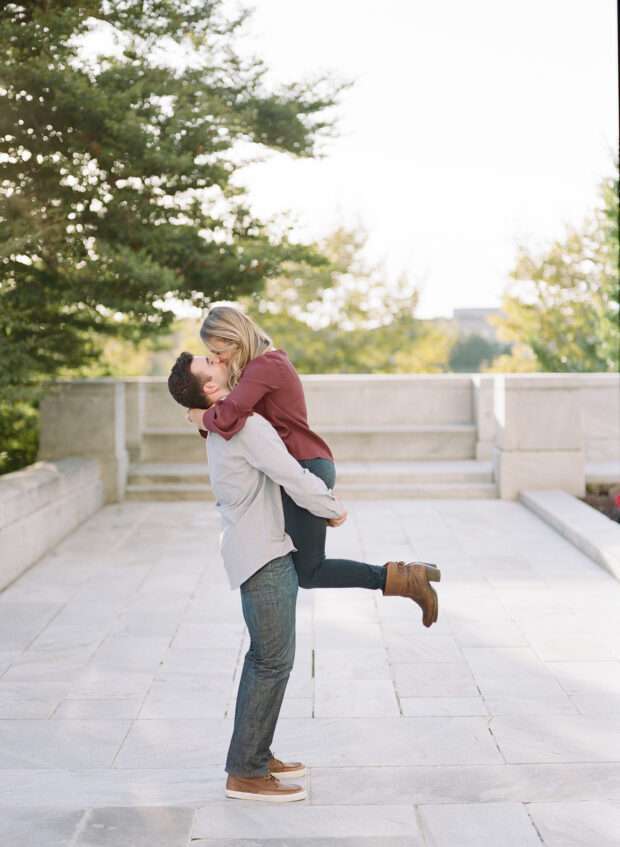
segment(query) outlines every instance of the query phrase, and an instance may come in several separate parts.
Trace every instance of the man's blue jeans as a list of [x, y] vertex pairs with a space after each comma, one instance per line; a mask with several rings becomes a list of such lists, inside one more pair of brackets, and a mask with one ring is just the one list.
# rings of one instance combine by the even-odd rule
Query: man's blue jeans
[[224, 769], [231, 775], [247, 777], [259, 776], [268, 774], [267, 763], [272, 754], [271, 745], [288, 680], [294, 663], [296, 625], [296, 605], [298, 589], [298, 578], [291, 554], [270, 561], [241, 584], [240, 589], [243, 614], [250, 635], [251, 643], [245, 657], [237, 695], [233, 732]]

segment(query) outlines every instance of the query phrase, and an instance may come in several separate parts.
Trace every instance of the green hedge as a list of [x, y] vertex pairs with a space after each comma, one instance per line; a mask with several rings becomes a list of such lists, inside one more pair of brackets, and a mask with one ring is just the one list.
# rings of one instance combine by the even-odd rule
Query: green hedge
[[37, 456], [39, 440], [39, 420], [37, 404], [25, 402], [10, 403], [5, 401], [0, 401], [0, 474], [5, 474], [17, 470], [34, 462]]

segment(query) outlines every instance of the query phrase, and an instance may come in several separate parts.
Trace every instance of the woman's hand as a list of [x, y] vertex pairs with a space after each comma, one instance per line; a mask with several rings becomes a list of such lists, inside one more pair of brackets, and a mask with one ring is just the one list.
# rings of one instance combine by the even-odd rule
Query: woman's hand
[[[218, 385], [213, 380], [209, 380], [204, 385], [203, 390], [210, 405], [222, 399], [228, 395], [229, 390]], [[200, 428], [203, 428], [202, 421], [202, 417], [206, 409], [204, 408], [192, 408], [187, 410], [186, 418], [188, 422]]]
[[206, 409], [195, 408], [187, 409], [186, 419], [189, 423], [193, 424], [199, 428], [202, 428], [202, 417]]
[[338, 527], [342, 525], [346, 520], [348, 516], [348, 512], [345, 510], [343, 514], [336, 518], [327, 519], [327, 525], [331, 527]]
[[229, 391], [227, 388], [223, 388], [217, 384], [214, 380], [209, 380], [204, 384], [203, 390], [210, 404], [222, 399], [228, 395]]

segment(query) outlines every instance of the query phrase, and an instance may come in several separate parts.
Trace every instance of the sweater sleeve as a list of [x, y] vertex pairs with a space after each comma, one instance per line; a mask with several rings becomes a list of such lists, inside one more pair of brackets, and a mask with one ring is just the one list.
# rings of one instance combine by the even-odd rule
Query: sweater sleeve
[[297, 505], [320, 517], [329, 518], [339, 517], [345, 510], [342, 504], [320, 478], [301, 465], [289, 452], [275, 429], [267, 419], [257, 413], [249, 422], [240, 437], [245, 459], [254, 467], [261, 471], [284, 489]]
[[[255, 406], [265, 395], [279, 387], [282, 379], [280, 363], [264, 353], [248, 363], [242, 374], [238, 384], [226, 397], [212, 405], [202, 416], [203, 429], [209, 432], [216, 432], [228, 441], [243, 428], [247, 419], [253, 412]], [[201, 434], [206, 438], [206, 433], [200, 430]]]

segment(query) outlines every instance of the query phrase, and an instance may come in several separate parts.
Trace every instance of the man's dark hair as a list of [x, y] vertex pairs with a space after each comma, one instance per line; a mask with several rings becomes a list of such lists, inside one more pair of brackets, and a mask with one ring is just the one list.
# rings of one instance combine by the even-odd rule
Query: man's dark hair
[[191, 372], [190, 366], [193, 359], [193, 354], [184, 351], [178, 357], [171, 370], [168, 380], [168, 387], [171, 395], [179, 404], [187, 408], [208, 408], [210, 403], [202, 391], [203, 386], [206, 380], [202, 380]]

